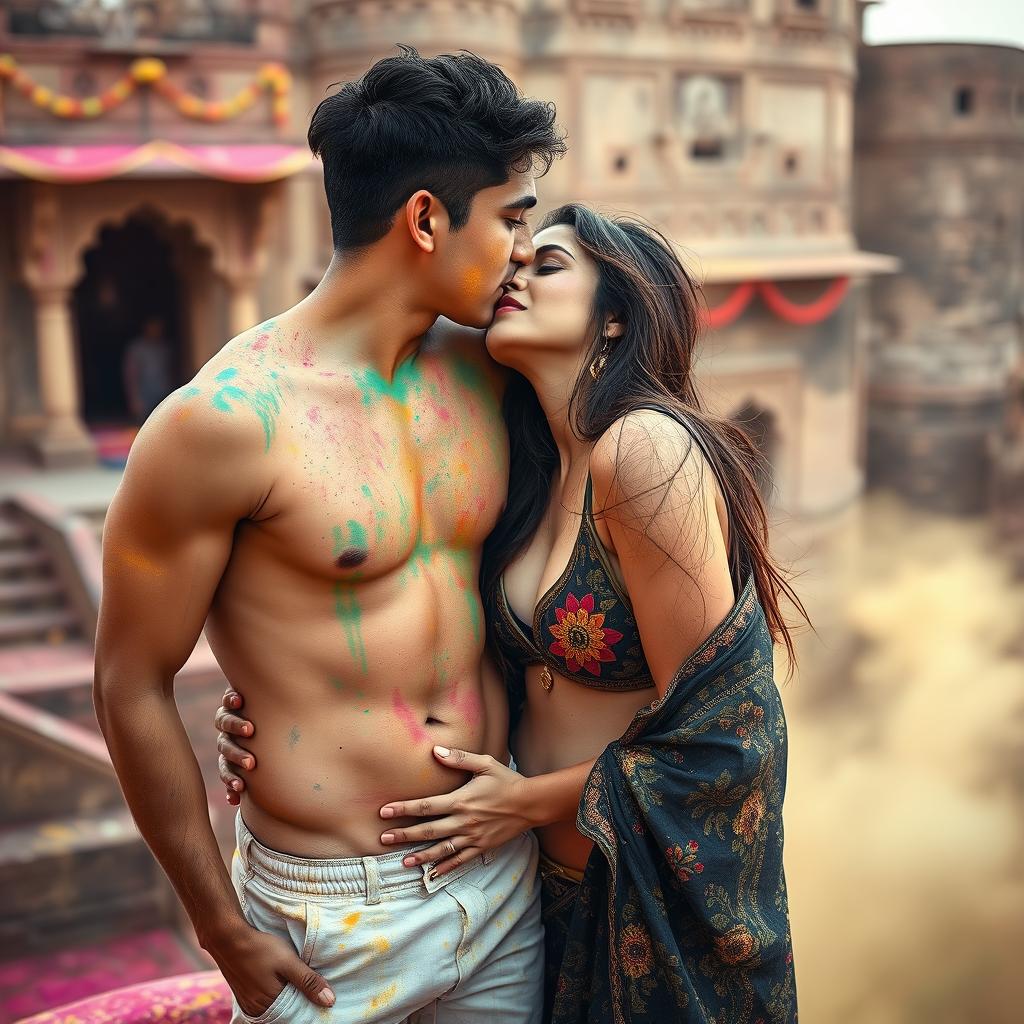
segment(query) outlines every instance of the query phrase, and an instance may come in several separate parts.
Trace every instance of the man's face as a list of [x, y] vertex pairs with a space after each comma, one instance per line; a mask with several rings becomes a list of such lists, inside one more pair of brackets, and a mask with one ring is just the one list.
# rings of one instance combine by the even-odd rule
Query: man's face
[[468, 222], [458, 231], [445, 231], [438, 241], [437, 255], [443, 258], [436, 264], [435, 281], [439, 311], [445, 316], [466, 326], [485, 328], [490, 324], [504, 285], [509, 281], [519, 266], [530, 263], [533, 258], [533, 242], [524, 214], [537, 203], [535, 180], [531, 171], [513, 175], [507, 183], [482, 190], [473, 197]]

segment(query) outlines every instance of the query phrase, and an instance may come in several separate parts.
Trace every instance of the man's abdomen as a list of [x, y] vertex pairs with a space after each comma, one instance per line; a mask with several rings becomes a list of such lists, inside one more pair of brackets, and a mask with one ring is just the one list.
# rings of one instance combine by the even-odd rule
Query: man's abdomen
[[310, 857], [338, 857], [377, 854], [389, 849], [378, 841], [385, 828], [416, 822], [380, 819], [379, 808], [387, 802], [435, 795], [457, 789], [468, 776], [440, 765], [431, 750], [437, 744], [505, 757], [507, 748], [507, 700], [494, 671], [481, 675], [482, 637], [474, 630], [466, 601], [440, 601], [430, 574], [420, 573], [382, 593], [362, 594], [358, 645], [351, 645], [332, 610], [336, 594], [319, 580], [301, 589], [263, 586], [258, 593], [233, 581], [221, 594], [206, 631], [227, 679], [245, 697], [245, 714], [254, 722], [255, 732], [245, 743], [257, 759], [257, 768], [247, 775], [242, 807], [246, 822], [260, 841], [281, 852]]

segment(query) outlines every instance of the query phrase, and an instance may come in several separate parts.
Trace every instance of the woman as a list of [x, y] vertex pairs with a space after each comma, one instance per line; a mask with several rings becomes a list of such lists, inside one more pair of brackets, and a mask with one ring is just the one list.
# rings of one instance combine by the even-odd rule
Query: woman
[[[437, 844], [409, 858], [409, 863], [436, 862], [439, 875], [451, 868], [455, 851], [492, 849], [532, 823], [540, 840], [547, 962], [546, 1019], [556, 1022], [793, 1021], [796, 1005], [782, 854], [781, 814], [786, 764], [785, 722], [772, 674], [772, 640], [793, 646], [778, 604], [783, 593], [804, 611], [768, 552], [766, 518], [752, 471], [757, 456], [741, 428], [704, 412], [691, 371], [699, 324], [698, 293], [667, 240], [647, 225], [570, 205], [550, 213], [535, 238], [536, 258], [513, 278], [485, 340], [493, 359], [513, 370], [504, 403], [512, 456], [508, 504], [486, 547], [481, 585], [495, 653], [509, 683], [513, 725], [510, 743], [519, 773], [465, 751], [448, 757], [475, 777], [456, 793], [387, 806], [381, 816], [427, 816], [431, 824], [393, 831], [399, 844], [437, 837]], [[222, 736], [222, 753], [239, 765], [245, 753]], [[242, 718], [220, 714], [225, 730], [242, 736]], [[222, 758], [222, 778], [237, 792], [243, 785]], [[230, 690], [224, 708], [241, 706]]]

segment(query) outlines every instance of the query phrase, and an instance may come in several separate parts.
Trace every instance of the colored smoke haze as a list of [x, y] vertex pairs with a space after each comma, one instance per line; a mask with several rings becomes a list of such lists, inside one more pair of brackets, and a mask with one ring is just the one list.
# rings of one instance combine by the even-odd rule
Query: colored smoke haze
[[[984, 523], [931, 516], [873, 496], [815, 544], [813, 552], [798, 562], [796, 586], [820, 632], [799, 637], [800, 674], [781, 688], [789, 722], [790, 764], [785, 809], [786, 859], [801, 1017], [825, 1024], [953, 1024], [968, 1020], [996, 1024], [1018, 1020], [1024, 997], [1018, 952], [1024, 943], [1024, 729], [1024, 581], [1015, 578]], [[777, 535], [796, 531], [789, 523]]]

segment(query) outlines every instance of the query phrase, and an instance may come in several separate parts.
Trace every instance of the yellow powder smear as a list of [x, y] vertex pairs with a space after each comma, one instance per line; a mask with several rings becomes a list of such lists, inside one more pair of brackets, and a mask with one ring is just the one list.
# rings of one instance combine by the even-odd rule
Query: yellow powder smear
[[393, 982], [389, 987], [371, 999], [368, 1008], [371, 1010], [376, 1010], [384, 1007], [394, 1000], [398, 989], [397, 982]]
[[345, 931], [350, 931], [357, 925], [361, 917], [361, 912], [352, 912], [345, 917], [342, 921], [343, 927]]
[[165, 574], [165, 570], [153, 562], [140, 552], [124, 548], [115, 549], [115, 555], [121, 562], [130, 567], [151, 576], [161, 576]]
[[375, 952], [382, 955], [388, 953], [391, 947], [390, 943], [384, 936], [378, 936], [372, 940], [371, 944]]

